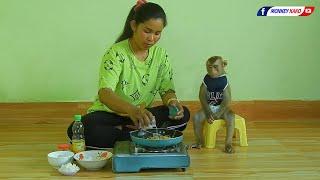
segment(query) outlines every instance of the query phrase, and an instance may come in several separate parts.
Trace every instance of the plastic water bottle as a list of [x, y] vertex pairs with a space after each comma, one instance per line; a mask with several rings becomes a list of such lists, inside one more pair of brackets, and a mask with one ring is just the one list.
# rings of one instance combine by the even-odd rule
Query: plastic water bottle
[[72, 133], [73, 131], [72, 140], [72, 151], [75, 153], [82, 152], [80, 151], [85, 151], [85, 144], [84, 131], [84, 127], [82, 122], [81, 121], [81, 115], [75, 115], [74, 118], [74, 123], [72, 127]]

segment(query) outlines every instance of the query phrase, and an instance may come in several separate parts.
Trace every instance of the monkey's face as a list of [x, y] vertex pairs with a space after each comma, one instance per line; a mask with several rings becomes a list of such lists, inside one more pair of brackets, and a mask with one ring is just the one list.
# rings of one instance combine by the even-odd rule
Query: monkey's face
[[216, 60], [214, 63], [207, 62], [206, 65], [208, 75], [213, 78], [217, 77], [225, 73], [224, 68], [224, 67], [223, 63], [221, 59]]

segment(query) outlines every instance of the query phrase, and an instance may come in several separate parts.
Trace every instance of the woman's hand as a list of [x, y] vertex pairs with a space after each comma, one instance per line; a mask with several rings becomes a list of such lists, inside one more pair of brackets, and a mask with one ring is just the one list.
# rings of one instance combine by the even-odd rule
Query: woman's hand
[[152, 113], [146, 109], [144, 105], [142, 105], [139, 107], [133, 106], [129, 108], [128, 113], [129, 116], [132, 121], [133, 121], [134, 125], [135, 126], [127, 126], [130, 128], [137, 129], [141, 128], [145, 128], [149, 126], [151, 122], [154, 117]]
[[174, 114], [173, 115], [169, 114], [169, 118], [172, 119], [176, 120], [181, 119], [184, 117], [184, 111], [182, 106], [178, 100], [177, 99], [173, 99], [175, 100], [171, 100], [168, 104], [168, 107], [171, 108], [175, 108], [177, 112]]

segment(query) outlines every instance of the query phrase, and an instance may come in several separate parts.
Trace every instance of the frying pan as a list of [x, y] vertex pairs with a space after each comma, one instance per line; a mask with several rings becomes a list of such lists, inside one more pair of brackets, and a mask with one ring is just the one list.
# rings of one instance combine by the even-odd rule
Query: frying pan
[[[183, 136], [182, 132], [175, 130], [171, 130], [163, 128], [153, 128], [145, 130], [147, 132], [142, 135], [139, 132], [140, 130], [131, 131], [130, 134], [132, 141], [136, 144], [143, 146], [151, 147], [155, 148], [159, 148], [163, 147], [172, 146], [182, 142], [183, 138]], [[157, 134], [168, 136], [171, 138], [165, 139], [148, 139], [153, 136], [154, 136], [154, 133]]]

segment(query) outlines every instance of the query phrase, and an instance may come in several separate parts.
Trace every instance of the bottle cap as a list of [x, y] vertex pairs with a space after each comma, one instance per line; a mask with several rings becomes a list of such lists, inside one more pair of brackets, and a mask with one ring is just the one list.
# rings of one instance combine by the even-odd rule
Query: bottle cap
[[77, 121], [81, 121], [81, 115], [74, 115], [74, 120]]
[[173, 116], [172, 117], [176, 116], [179, 110], [177, 107], [173, 106], [169, 106], [169, 116]]
[[59, 150], [70, 150], [70, 144], [58, 144], [57, 147]]

